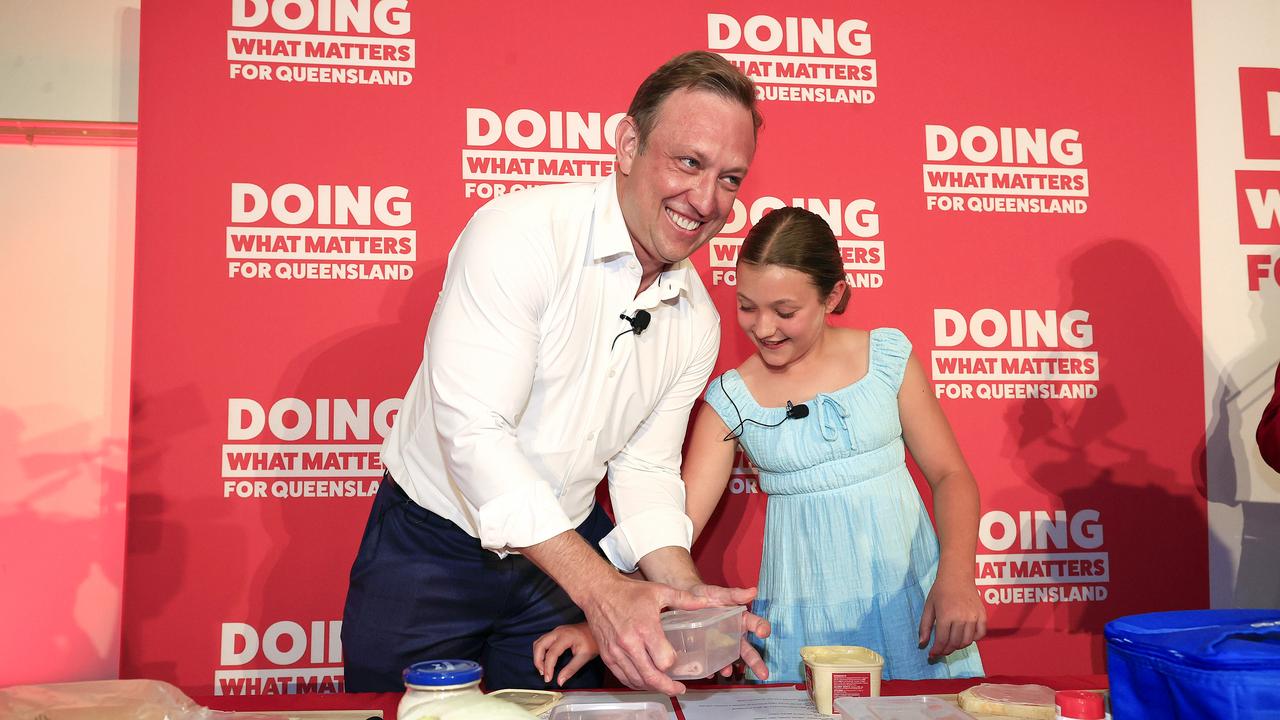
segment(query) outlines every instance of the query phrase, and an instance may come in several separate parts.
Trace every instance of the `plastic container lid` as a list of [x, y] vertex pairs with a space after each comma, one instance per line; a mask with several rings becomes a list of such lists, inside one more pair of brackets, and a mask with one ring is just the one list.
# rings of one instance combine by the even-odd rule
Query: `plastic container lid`
[[716, 624], [728, 618], [741, 614], [745, 609], [740, 606], [732, 606], [730, 607], [713, 607], [690, 611], [678, 610], [666, 611], [659, 616], [663, 630], [679, 630], [698, 629]]
[[937, 698], [925, 696], [904, 696], [900, 697], [845, 697], [836, 699], [834, 710], [844, 720], [974, 720], [972, 716], [953, 705]]
[[1055, 703], [1058, 709], [1058, 714], [1065, 718], [1069, 718], [1073, 720], [1104, 720], [1105, 712], [1102, 696], [1092, 692], [1075, 690], [1077, 691], [1056, 691], [1055, 696]]
[[655, 702], [613, 702], [601, 703], [582, 702], [557, 705], [551, 712], [549, 720], [666, 720], [669, 714], [664, 706]]
[[483, 673], [482, 667], [474, 661], [458, 659], [446, 659], [417, 662], [405, 669], [402, 674], [406, 685], [433, 687], [462, 685], [481, 680]]

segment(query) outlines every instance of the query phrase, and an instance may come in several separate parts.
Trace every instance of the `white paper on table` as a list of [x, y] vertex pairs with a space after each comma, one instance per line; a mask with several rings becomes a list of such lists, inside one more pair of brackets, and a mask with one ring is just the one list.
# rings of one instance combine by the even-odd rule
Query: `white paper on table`
[[686, 720], [832, 720], [832, 716], [824, 715], [817, 712], [806, 691], [785, 686], [755, 688], [712, 690], [690, 690], [678, 699]]
[[[621, 703], [654, 702], [660, 704], [666, 709], [669, 720], [677, 720], [673, 705], [668, 697], [660, 693], [649, 693], [624, 690], [617, 692], [577, 692], [571, 691], [565, 692], [563, 697], [556, 705], [571, 703]], [[544, 719], [548, 717], [555, 706], [539, 716]]]

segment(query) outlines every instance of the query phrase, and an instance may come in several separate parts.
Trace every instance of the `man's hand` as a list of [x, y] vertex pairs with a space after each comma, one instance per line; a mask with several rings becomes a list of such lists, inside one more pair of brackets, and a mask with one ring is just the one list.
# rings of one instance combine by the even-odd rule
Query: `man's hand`
[[679, 695], [685, 691], [684, 685], [668, 677], [664, 672], [675, 663], [676, 655], [661, 628], [659, 613], [665, 609], [695, 610], [719, 604], [708, 599], [659, 583], [630, 580], [616, 575], [614, 580], [596, 590], [581, 604], [602, 659], [618, 679], [633, 689], [658, 691], [668, 695]]
[[[687, 550], [677, 547], [672, 565], [677, 571], [676, 575], [651, 575], [649, 569], [662, 570], [666, 562], [642, 566], [647, 576], [660, 578], [666, 582], [635, 581], [621, 575], [572, 530], [520, 550], [557, 582], [584, 613], [602, 659], [618, 679], [633, 689], [660, 691], [668, 695], [682, 694], [686, 687], [664, 674], [675, 662], [676, 654], [661, 628], [659, 613], [665, 609], [695, 610], [720, 605], [734, 604], [733, 598], [709, 590], [716, 600], [698, 596], [682, 589], [700, 583]], [[669, 554], [656, 551], [650, 556]], [[684, 577], [692, 578], [686, 583], [679, 580]]]
[[965, 577], [947, 578], [939, 576], [930, 591], [925, 603], [919, 628], [918, 644], [922, 649], [928, 641], [932, 628], [935, 641], [929, 651], [930, 658], [943, 657], [985, 636], [986, 630], [986, 611], [973, 580]]
[[[748, 640], [744, 633], [750, 633], [761, 639], [768, 637], [771, 632], [770, 624], [761, 617], [745, 611], [742, 615], [742, 625], [741, 629], [744, 634], [741, 639], [740, 656], [760, 680], [767, 680], [769, 674], [764, 662], [755, 647]], [[756, 597], [757, 588], [728, 588], [701, 583], [690, 588], [692, 594], [712, 600], [717, 605], [747, 605]], [[721, 676], [730, 677], [733, 671], [733, 663], [720, 671]]]

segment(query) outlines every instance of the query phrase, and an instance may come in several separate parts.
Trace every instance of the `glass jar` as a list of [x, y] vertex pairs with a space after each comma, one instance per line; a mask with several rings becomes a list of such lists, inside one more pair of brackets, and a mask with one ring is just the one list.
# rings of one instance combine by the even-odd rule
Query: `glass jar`
[[479, 685], [483, 672], [479, 664], [471, 660], [447, 659], [417, 662], [402, 671], [406, 690], [397, 709], [397, 720], [414, 720], [420, 716], [425, 716], [426, 706], [439, 700], [467, 694], [482, 695]]

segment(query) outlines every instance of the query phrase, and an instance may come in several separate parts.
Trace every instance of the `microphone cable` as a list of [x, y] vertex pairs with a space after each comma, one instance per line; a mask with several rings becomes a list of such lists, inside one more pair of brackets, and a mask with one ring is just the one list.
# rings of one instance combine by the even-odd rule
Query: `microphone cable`
[[740, 438], [741, 434], [740, 430], [746, 423], [751, 423], [763, 428], [773, 428], [778, 426], [790, 419], [801, 419], [808, 416], [809, 408], [804, 404], [794, 405], [789, 399], [786, 404], [786, 412], [784, 418], [776, 423], [770, 424], [765, 424], [750, 418], [743, 419], [736, 403], [724, 387], [723, 374], [718, 378], [722, 392], [732, 405], [739, 420], [738, 424], [724, 436], [723, 441]]

